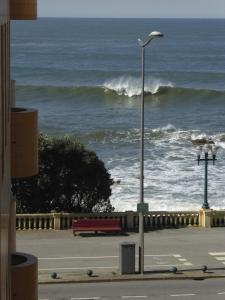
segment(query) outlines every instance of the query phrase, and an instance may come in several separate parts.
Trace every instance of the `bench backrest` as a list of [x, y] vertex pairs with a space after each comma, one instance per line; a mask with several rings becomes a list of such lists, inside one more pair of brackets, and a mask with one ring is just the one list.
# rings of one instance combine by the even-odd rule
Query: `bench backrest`
[[120, 227], [120, 220], [118, 219], [80, 219], [78, 220], [73, 220], [72, 223], [72, 228], [76, 228], [81, 227], [86, 228], [95, 228], [108, 227], [112, 227], [112, 228], [116, 227]]

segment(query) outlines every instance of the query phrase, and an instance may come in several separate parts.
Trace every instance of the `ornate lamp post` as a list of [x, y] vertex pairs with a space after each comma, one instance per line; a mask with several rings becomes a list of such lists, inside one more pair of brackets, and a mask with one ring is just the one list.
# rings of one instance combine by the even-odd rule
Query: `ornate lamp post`
[[[208, 144], [210, 143], [203, 145], [197, 147], [197, 158], [198, 166], [202, 160], [205, 164], [205, 172], [204, 191], [204, 201], [202, 207], [204, 209], [209, 209], [210, 207], [208, 201], [208, 162], [211, 161], [213, 162], [213, 165], [215, 165], [216, 158], [216, 154], [217, 148], [214, 144]], [[211, 158], [209, 158], [209, 152], [211, 152]], [[203, 156], [203, 158], [201, 158], [201, 154], [204, 153]]]
[[145, 210], [144, 195], [144, 91], [145, 69], [145, 48], [154, 38], [158, 38], [163, 37], [163, 34], [157, 31], [152, 31], [149, 35], [146, 41], [142, 41], [141, 39], [138, 39], [139, 46], [141, 47], [142, 59], [142, 81], [141, 104], [141, 119], [140, 134], [141, 132], [140, 141], [140, 197], [138, 206], [139, 218], [139, 273], [143, 274], [144, 272], [144, 224], [143, 211]]

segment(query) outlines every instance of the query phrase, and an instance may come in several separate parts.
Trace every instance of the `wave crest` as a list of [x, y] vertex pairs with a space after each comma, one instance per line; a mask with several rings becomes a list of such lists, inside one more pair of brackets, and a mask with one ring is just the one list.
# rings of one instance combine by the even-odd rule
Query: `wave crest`
[[169, 124], [163, 127], [161, 127], [154, 129], [151, 130], [154, 132], [173, 132], [177, 130], [176, 127], [171, 124]]
[[[113, 91], [120, 95], [122, 95], [130, 97], [136, 96], [141, 94], [141, 79], [130, 77], [122, 76], [122, 77], [110, 80], [105, 82], [103, 86], [105, 88], [105, 92], [109, 91]], [[145, 84], [145, 93], [155, 94], [163, 87], [174, 87], [174, 86], [171, 82], [167, 82], [161, 79], [151, 78], [147, 78]]]

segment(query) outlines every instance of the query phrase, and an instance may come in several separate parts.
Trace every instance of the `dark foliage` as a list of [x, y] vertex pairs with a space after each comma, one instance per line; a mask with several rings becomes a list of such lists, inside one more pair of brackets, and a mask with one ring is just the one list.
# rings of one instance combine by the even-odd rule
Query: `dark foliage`
[[17, 200], [17, 213], [25, 213], [48, 212], [54, 211], [59, 212], [90, 212], [101, 211], [108, 212], [113, 210], [109, 200], [111, 193], [111, 186], [113, 182], [102, 161], [100, 161], [94, 152], [86, 150], [83, 145], [67, 137], [58, 138], [52, 137], [46, 135], [40, 134], [39, 139], [39, 174], [35, 177], [23, 179], [13, 179], [12, 184], [12, 190]]

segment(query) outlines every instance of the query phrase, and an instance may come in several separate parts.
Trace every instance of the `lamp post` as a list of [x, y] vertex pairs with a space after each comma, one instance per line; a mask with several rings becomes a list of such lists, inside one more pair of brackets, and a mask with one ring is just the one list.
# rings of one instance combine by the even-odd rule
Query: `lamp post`
[[[203, 161], [205, 162], [205, 173], [204, 190], [204, 201], [202, 207], [204, 209], [209, 209], [210, 207], [208, 201], [208, 162], [211, 161], [213, 162], [213, 165], [215, 165], [216, 157], [216, 146], [213, 144], [205, 144], [203, 147], [202, 145], [197, 148], [198, 152], [197, 153], [197, 158], [198, 166], [202, 160]], [[212, 156], [213, 157], [209, 158], [209, 152], [211, 152]], [[204, 153], [204, 157], [202, 159], [201, 156], [202, 152]]]
[[142, 71], [142, 77], [141, 100], [141, 114], [140, 137], [140, 194], [138, 210], [139, 212], [139, 272], [140, 274], [144, 274], [144, 220], [143, 216], [144, 198], [144, 91], [145, 69], [145, 48], [154, 38], [158, 38], [163, 37], [163, 34], [157, 31], [152, 31], [149, 35], [146, 41], [142, 41], [141, 39], [138, 39], [139, 46], [141, 47], [141, 51]]

